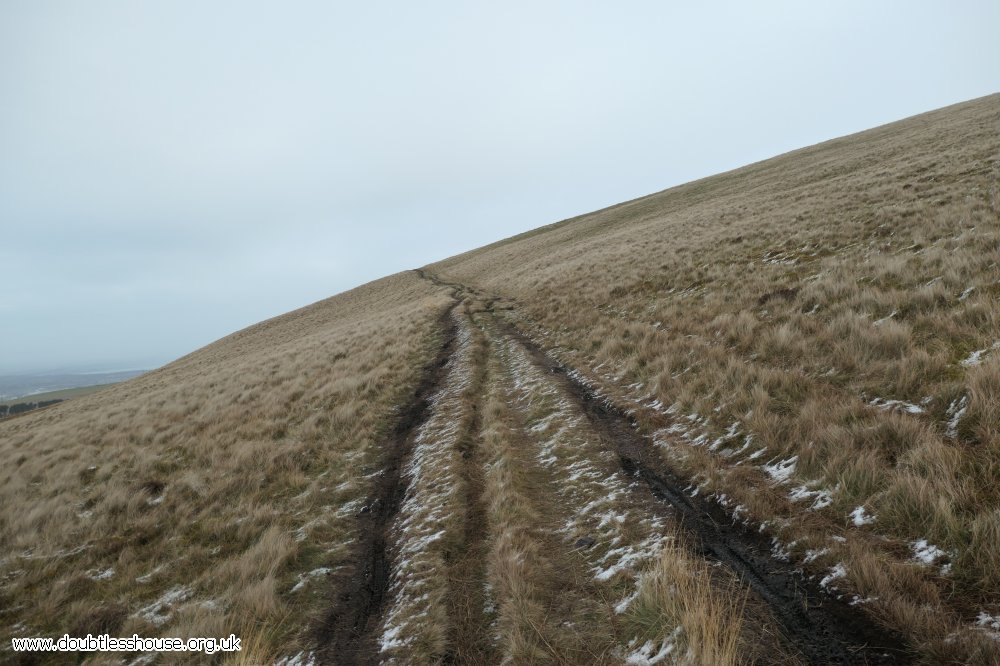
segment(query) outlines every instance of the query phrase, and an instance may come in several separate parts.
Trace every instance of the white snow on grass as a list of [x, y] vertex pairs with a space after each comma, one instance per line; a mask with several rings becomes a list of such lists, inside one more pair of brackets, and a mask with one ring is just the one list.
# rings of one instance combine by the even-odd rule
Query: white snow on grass
[[959, 362], [964, 368], [969, 368], [977, 366], [981, 364], [986, 354], [994, 350], [1000, 349], [1000, 341], [995, 342], [989, 347], [971, 352], [968, 357]]
[[[730, 458], [741, 456], [753, 443], [753, 434], [747, 434], [741, 447], [735, 451], [731, 451], [727, 449], [722, 452], [725, 457]], [[752, 459], [761, 454], [764, 450], [759, 450], [746, 459]], [[743, 461], [736, 461], [737, 465]]]
[[831, 584], [836, 580], [846, 577], [847, 573], [846, 565], [842, 562], [840, 562], [830, 569], [830, 573], [823, 577], [819, 583], [822, 588], [830, 590], [837, 589]]
[[98, 581], [111, 579], [115, 574], [115, 570], [112, 566], [102, 570], [95, 569], [88, 571], [87, 576], [93, 580]]
[[878, 601], [879, 597], [875, 596], [871, 596], [863, 598], [857, 595], [853, 595], [849, 605], [853, 606], [862, 605]]
[[791, 560], [791, 550], [798, 542], [794, 541], [785, 545], [778, 537], [772, 537], [771, 542], [772, 545], [771, 550], [772, 556], [779, 560], [787, 562]]
[[290, 592], [296, 592], [304, 587], [314, 578], [324, 576], [330, 573], [333, 569], [326, 567], [321, 567], [305, 573], [299, 574], [297, 583], [291, 588]]
[[858, 527], [874, 523], [876, 519], [874, 515], [867, 514], [866, 510], [864, 506], [858, 506], [851, 512], [850, 516], [854, 525]]
[[625, 657], [625, 663], [630, 666], [653, 666], [661, 662], [673, 653], [676, 648], [675, 644], [680, 635], [682, 629], [678, 626], [670, 635], [658, 644], [651, 640], [645, 642], [642, 646]]
[[821, 549], [807, 550], [803, 559], [803, 563], [807, 564], [812, 562], [816, 560], [821, 557], [830, 553], [830, 548], [822, 548]]
[[809, 510], [819, 510], [830, 506], [833, 502], [833, 495], [839, 487], [831, 490], [821, 488], [817, 489], [811, 489], [810, 486], [817, 484], [817, 481], [812, 481], [807, 484], [793, 488], [789, 494], [789, 498], [794, 502], [798, 502], [806, 500], [812, 500]]
[[992, 615], [982, 610], [978, 616], [975, 624], [987, 634], [991, 638], [1000, 642], [1000, 615]]
[[787, 482], [795, 470], [798, 456], [793, 456], [784, 460], [779, 460], [776, 462], [770, 462], [761, 466], [761, 469], [766, 473], [774, 480], [775, 484], [781, 484]]
[[875, 397], [869, 404], [884, 411], [897, 411], [912, 414], [920, 414], [926, 412], [923, 408], [915, 404], [899, 400], [879, 398]]
[[945, 428], [945, 434], [949, 437], [954, 439], [958, 437], [958, 427], [961, 419], [967, 411], [969, 402], [967, 396], [964, 396], [951, 402], [947, 410], [947, 414], [949, 418]]
[[949, 557], [947, 552], [930, 543], [924, 539], [913, 541], [910, 545], [913, 553], [913, 559], [925, 565], [929, 566], [934, 565], [937, 561]]
[[620, 601], [615, 607], [615, 614], [621, 614], [625, 613], [633, 601], [638, 597], [639, 590], [637, 589]]
[[722, 444], [732, 441], [740, 434], [740, 427], [741, 423], [735, 420], [724, 434], [717, 438], [709, 445], [709, 449], [714, 451], [719, 449]]
[[160, 626], [166, 623], [172, 616], [175, 606], [189, 599], [192, 594], [191, 587], [176, 586], [163, 594], [160, 598], [138, 611], [134, 615], [156, 626]]

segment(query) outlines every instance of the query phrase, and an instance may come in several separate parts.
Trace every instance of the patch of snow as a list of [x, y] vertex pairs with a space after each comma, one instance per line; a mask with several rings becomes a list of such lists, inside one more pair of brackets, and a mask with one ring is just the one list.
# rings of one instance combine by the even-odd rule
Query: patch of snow
[[806, 552], [802, 563], [810, 563], [823, 556], [830, 552], [829, 548], [820, 548], [822, 549], [808, 550]]
[[946, 425], [945, 432], [947, 436], [954, 439], [958, 437], [958, 426], [961, 419], [964, 415], [968, 408], [968, 397], [964, 396], [951, 402], [947, 410], [947, 414], [950, 418]]
[[380, 639], [380, 651], [383, 652], [396, 648], [404, 646], [406, 643], [400, 636], [403, 627], [398, 625], [396, 626], [387, 626]]
[[854, 525], [858, 527], [874, 523], [876, 519], [875, 516], [867, 514], [864, 506], [858, 506], [850, 515]]
[[326, 567], [320, 567], [308, 572], [298, 575], [298, 582], [291, 588], [290, 592], [296, 592], [304, 587], [311, 579], [329, 574], [333, 569]]
[[637, 597], [639, 593], [638, 589], [631, 594], [627, 596], [618, 603], [615, 607], [615, 614], [623, 614]]
[[616, 561], [605, 567], [595, 567], [595, 578], [599, 581], [608, 581], [618, 574], [625, 571], [633, 571], [652, 559], [661, 550], [664, 540], [662, 536], [654, 534], [648, 538], [634, 545], [624, 546], [610, 550], [604, 557], [604, 561], [617, 557]]
[[964, 367], [968, 368], [976, 366], [980, 364], [982, 360], [982, 356], [987, 352], [987, 349], [972, 351], [969, 356], [962, 360], [960, 364]]
[[136, 616], [147, 621], [156, 626], [160, 626], [167, 622], [172, 615], [174, 605], [182, 602], [190, 598], [192, 591], [190, 587], [177, 586], [167, 591], [164, 595], [149, 605], [139, 610], [135, 615]]
[[838, 489], [831, 490], [823, 489], [811, 490], [808, 485], [804, 485], [794, 488], [789, 494], [789, 498], [794, 502], [805, 500], [813, 500], [810, 510], [819, 510], [830, 506], [833, 502], [832, 494]]
[[784, 544], [776, 537], [772, 537], [772, 549], [771, 547], [772, 556], [782, 561], [788, 562], [791, 558], [791, 549], [795, 546], [796, 542], [794, 541], [788, 544]]
[[918, 414], [926, 412], [923, 408], [915, 404], [899, 400], [875, 398], [868, 403], [879, 409], [886, 411], [893, 410], [913, 414]]
[[[744, 442], [740, 448], [734, 451], [728, 450], [722, 453], [727, 457], [735, 457], [743, 454], [751, 445], [753, 441], [753, 434], [747, 434], [744, 439]], [[739, 465], [739, 462], [735, 463]]]
[[871, 603], [878, 600], [880, 598], [876, 596], [870, 596], [862, 599], [859, 595], [854, 595], [852, 599], [849, 603], [849, 605], [853, 606]]
[[726, 442], [730, 441], [736, 438], [739, 433], [739, 428], [741, 424], [739, 421], [734, 421], [723, 435], [715, 439], [709, 447], [710, 450], [717, 450], [719, 446]]
[[[346, 502], [339, 506], [336, 512], [337, 518], [342, 518], [357, 515], [365, 503], [365, 498], [356, 498], [356, 499]], [[320, 521], [320, 517], [306, 523], [296, 530], [296, 541], [302, 541], [306, 539], [308, 535], [308, 530], [315, 524]]]
[[991, 615], [983, 610], [978, 615], [976, 622], [976, 626], [990, 631], [995, 639], [1000, 640], [1000, 615]]
[[793, 456], [787, 459], [762, 465], [761, 468], [764, 471], [778, 484], [787, 482], [795, 470], [798, 456]]
[[655, 642], [650, 640], [645, 643], [638, 649], [626, 656], [625, 663], [631, 666], [652, 666], [666, 659], [676, 648], [675, 643], [681, 632], [681, 628], [677, 627], [672, 633], [657, 646]]
[[831, 568], [830, 573], [822, 578], [820, 582], [820, 586], [825, 589], [836, 589], [831, 586], [832, 582], [838, 579], [843, 578], [847, 575], [847, 569], [845, 564], [842, 562]]
[[914, 560], [918, 561], [926, 565], [933, 565], [940, 559], [946, 558], [948, 555], [945, 551], [930, 543], [924, 539], [910, 543], [914, 556]]
[[985, 611], [981, 611], [976, 619], [976, 627], [986, 627], [990, 629], [995, 629], [1000, 632], [1000, 615], [991, 615]]
[[88, 577], [96, 581], [107, 580], [115, 576], [115, 570], [113, 567], [109, 567], [103, 570], [99, 570], [95, 569], [87, 572]]
[[1000, 341], [995, 342], [989, 347], [971, 352], [969, 356], [959, 362], [963, 367], [968, 368], [975, 367], [982, 363], [984, 356], [990, 352], [995, 350], [1000, 349]]

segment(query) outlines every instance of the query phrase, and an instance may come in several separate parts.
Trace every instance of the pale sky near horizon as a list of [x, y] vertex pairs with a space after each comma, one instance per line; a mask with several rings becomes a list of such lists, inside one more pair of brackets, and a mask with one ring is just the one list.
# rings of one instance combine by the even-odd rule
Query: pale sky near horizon
[[238, 329], [388, 274], [423, 265], [519, 232], [814, 143], [1000, 90], [1000, 2], [725, 2], [685, 3], [641, 2], [258, 2], [3, 0], [0, 11], [0, 373], [69, 369], [104, 369], [157, 366]]

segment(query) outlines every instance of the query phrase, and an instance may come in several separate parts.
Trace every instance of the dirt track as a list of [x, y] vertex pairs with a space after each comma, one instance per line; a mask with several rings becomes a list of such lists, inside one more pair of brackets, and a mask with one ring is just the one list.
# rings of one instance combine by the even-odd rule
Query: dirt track
[[402, 471], [404, 462], [412, 448], [416, 429], [427, 417], [431, 397], [438, 389], [455, 346], [456, 331], [451, 316], [452, 307], [439, 319], [442, 336], [441, 347], [433, 362], [424, 368], [421, 380], [408, 403], [403, 407], [386, 448], [386, 457], [371, 497], [358, 517], [360, 539], [356, 546], [351, 566], [340, 572], [332, 581], [336, 596], [331, 601], [331, 609], [317, 629], [317, 654], [321, 663], [348, 665], [368, 663], [376, 660], [373, 632], [377, 629], [389, 584], [392, 564], [390, 560], [390, 529], [406, 493]]
[[[457, 305], [473, 303], [496, 342], [521, 351], [555, 393], [565, 397], [603, 447], [619, 461], [615, 473], [646, 495], [628, 503], [631, 511], [657, 521], [664, 516], [678, 526], [697, 555], [724, 566], [752, 591], [753, 602], [767, 609], [779, 627], [783, 640], [809, 664], [909, 664], [905, 643], [878, 627], [861, 609], [834, 598], [771, 553], [769, 538], [758, 530], [732, 520], [726, 510], [714, 502], [683, 492], [691, 484], [668, 469], [630, 417], [598, 396], [496, 311], [510, 308], [498, 300], [418, 270], [421, 277], [453, 290]], [[426, 368], [420, 386], [403, 411], [387, 446], [385, 463], [366, 511], [358, 516], [360, 538], [353, 566], [337, 577], [331, 611], [318, 630], [318, 656], [323, 663], [349, 664], [378, 663], [386, 656], [380, 653], [378, 634], [387, 631], [389, 596], [404, 594], [398, 584], [393, 588], [393, 576], [400, 576], [394, 554], [409, 552], [404, 535], [392, 532], [405, 501], [414, 493], [412, 476], [406, 473], [418, 430], [426, 425], [436, 408], [431, 399], [446, 380], [446, 367], [455, 361], [457, 326], [472, 328], [472, 318], [454, 307], [442, 318], [443, 344], [437, 359]], [[489, 588], [484, 560], [490, 535], [483, 494], [483, 460], [477, 448], [481, 425], [480, 414], [488, 359], [467, 354], [465, 373], [471, 378], [463, 389], [468, 404], [454, 437], [464, 516], [456, 529], [459, 555], [445, 553], [443, 562], [449, 581], [442, 612], [447, 616], [447, 649], [436, 656], [444, 663], [496, 663], [502, 646], [490, 645], [493, 625], [482, 590]], [[405, 663], [406, 657], [396, 657], [394, 663]]]

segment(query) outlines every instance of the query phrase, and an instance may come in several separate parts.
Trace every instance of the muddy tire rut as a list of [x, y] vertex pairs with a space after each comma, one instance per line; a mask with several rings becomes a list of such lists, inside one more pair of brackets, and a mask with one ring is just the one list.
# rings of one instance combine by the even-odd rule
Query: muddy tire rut
[[386, 446], [386, 457], [366, 506], [358, 516], [358, 541], [354, 547], [350, 565], [336, 574], [331, 582], [336, 594], [317, 631], [317, 656], [320, 662], [347, 666], [377, 662], [374, 634], [379, 625], [390, 581], [392, 564], [390, 554], [393, 522], [405, 497], [406, 487], [402, 474], [405, 461], [413, 447], [416, 430], [426, 419], [431, 407], [431, 397], [439, 390], [456, 345], [456, 327], [452, 314], [456, 304], [440, 315], [439, 325], [442, 335], [441, 347], [432, 362], [424, 368], [420, 380], [409, 401], [402, 407]]

